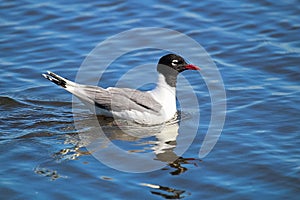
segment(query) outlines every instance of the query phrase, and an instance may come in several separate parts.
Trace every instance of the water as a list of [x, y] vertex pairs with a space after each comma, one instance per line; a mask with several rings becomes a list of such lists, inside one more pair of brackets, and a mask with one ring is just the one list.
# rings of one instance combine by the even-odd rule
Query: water
[[[120, 1], [112, 2], [97, 1], [89, 3], [79, 0], [70, 3], [54, 1], [40, 3], [29, 1], [5, 1], [1, 2], [0, 101], [0, 131], [0, 162], [0, 193], [1, 199], [162, 199], [180, 198], [191, 199], [299, 199], [300, 151], [299, 99], [300, 89], [300, 37], [300, 6], [298, 1], [241, 1], [169, 2], [144, 1], [133, 3]], [[110, 168], [89, 154], [81, 137], [89, 137], [85, 130], [77, 130], [74, 126], [71, 95], [45, 80], [40, 74], [49, 69], [74, 81], [79, 67], [85, 58], [98, 43], [118, 33], [137, 27], [159, 27], [172, 29], [188, 35], [204, 47], [218, 67], [222, 76], [227, 96], [227, 113], [224, 128], [216, 146], [208, 156], [198, 160], [198, 152], [209, 124], [211, 111], [210, 107], [211, 103], [204, 80], [191, 73], [185, 73], [192, 83], [200, 103], [201, 116], [200, 125], [196, 137], [191, 145], [179, 160], [154, 171], [143, 173], [127, 173]], [[115, 68], [109, 69], [101, 84], [105, 87], [113, 85], [122, 74], [130, 69], [130, 67], [157, 61], [162, 52], [149, 50], [134, 52], [114, 63]], [[107, 133], [113, 143], [128, 151], [144, 153], [153, 152], [153, 142], [157, 141], [155, 137], [137, 138], [112, 131], [112, 126], [107, 125]], [[88, 114], [79, 119], [87, 126]], [[179, 137], [185, 138], [188, 133], [179, 131]], [[169, 147], [167, 159], [175, 152]], [[190, 114], [199, 110], [195, 108]], [[204, 72], [206, 66], [201, 66]]]

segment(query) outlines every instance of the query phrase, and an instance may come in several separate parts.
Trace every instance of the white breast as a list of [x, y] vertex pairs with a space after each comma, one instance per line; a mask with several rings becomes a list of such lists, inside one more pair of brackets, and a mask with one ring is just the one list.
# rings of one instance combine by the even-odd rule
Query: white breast
[[165, 122], [173, 118], [177, 111], [176, 106], [176, 88], [174, 87], [172, 87], [166, 83], [165, 78], [162, 74], [159, 74], [158, 81], [156, 88], [153, 90], [148, 92], [150, 93], [155, 100], [161, 104], [162, 106], [161, 114]]

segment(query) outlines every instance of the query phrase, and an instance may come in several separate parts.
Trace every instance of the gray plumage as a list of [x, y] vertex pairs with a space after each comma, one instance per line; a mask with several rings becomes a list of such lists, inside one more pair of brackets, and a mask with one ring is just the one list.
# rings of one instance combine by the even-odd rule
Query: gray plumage
[[97, 86], [85, 85], [76, 83], [68, 80], [52, 72], [48, 71], [47, 74], [43, 74], [44, 77], [67, 90], [76, 96], [83, 101], [88, 103], [93, 104], [99, 108], [109, 111], [121, 112], [125, 110], [135, 110], [141, 112], [152, 112], [153, 114], [157, 113], [158, 114], [162, 107], [149, 93], [136, 90], [128, 88], [117, 88], [113, 87], [105, 89]]

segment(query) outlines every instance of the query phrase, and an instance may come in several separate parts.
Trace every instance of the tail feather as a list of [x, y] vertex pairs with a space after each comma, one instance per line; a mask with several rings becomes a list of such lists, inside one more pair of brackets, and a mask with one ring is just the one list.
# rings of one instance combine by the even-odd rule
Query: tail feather
[[44, 78], [45, 78], [58, 85], [64, 88], [66, 88], [66, 87], [68, 80], [50, 71], [47, 71], [47, 74], [42, 74]]
[[47, 71], [47, 74], [42, 74], [43, 77], [54, 83], [59, 86], [63, 87], [63, 88], [71, 93], [76, 96], [84, 102], [89, 102], [87, 103], [93, 104], [93, 100], [87, 95], [84, 89], [85, 86], [68, 80], [50, 71]]

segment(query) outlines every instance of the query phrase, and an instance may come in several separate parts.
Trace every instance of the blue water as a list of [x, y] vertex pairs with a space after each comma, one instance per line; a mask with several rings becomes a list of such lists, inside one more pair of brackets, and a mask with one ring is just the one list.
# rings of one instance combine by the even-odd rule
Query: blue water
[[[259, 1], [186, 1], [176, 2], [147, 0], [133, 3], [121, 1], [96, 1], [90, 2], [79, 0], [70, 2], [21, 0], [1, 2], [0, 73], [0, 195], [1, 199], [183, 199], [298, 199], [300, 192], [300, 67], [300, 5], [298, 0], [276, 1], [263, 0]], [[201, 111], [200, 125], [193, 143], [176, 163], [167, 163], [163, 168], [144, 173], [129, 173], [110, 168], [91, 155], [79, 138], [85, 131], [75, 129], [72, 108], [72, 96], [43, 78], [40, 74], [49, 69], [74, 81], [80, 65], [97, 44], [120, 32], [140, 27], [155, 27], [166, 28], [178, 31], [192, 38], [204, 47], [217, 66], [222, 76], [227, 97], [226, 121], [220, 137], [214, 149], [203, 159], [198, 159], [198, 153], [210, 122], [211, 102], [205, 81], [191, 73], [185, 73], [191, 82], [201, 105], [191, 112]], [[119, 77], [132, 66], [143, 65], [146, 61], [156, 62], [162, 52], [141, 50], [123, 57], [114, 63], [114, 67], [109, 69], [101, 85], [107, 87], [113, 85]], [[153, 137], [138, 139], [117, 134], [110, 135], [111, 141], [125, 149], [134, 150], [143, 155], [143, 151], [151, 151], [147, 146], [147, 142], [153, 142]], [[81, 122], [89, 126], [87, 118], [83, 118]], [[178, 133], [182, 137], [190, 132]], [[136, 79], [143, 79], [142, 75]]]

